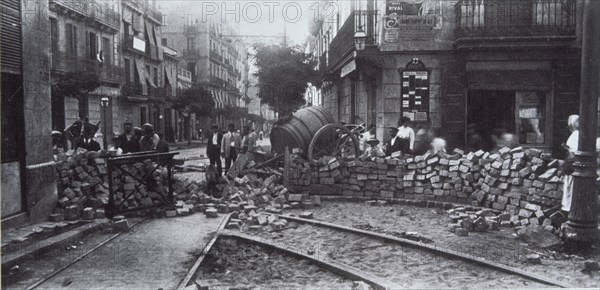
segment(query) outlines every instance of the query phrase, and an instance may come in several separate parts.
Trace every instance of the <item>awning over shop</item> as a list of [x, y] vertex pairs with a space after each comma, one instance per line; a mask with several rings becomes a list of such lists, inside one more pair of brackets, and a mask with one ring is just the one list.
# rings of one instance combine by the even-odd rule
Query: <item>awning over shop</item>
[[143, 65], [139, 59], [135, 59], [135, 64], [138, 75], [140, 79], [140, 83], [142, 87], [142, 94], [144, 95], [148, 95], [148, 87], [146, 81], [147, 77], [147, 73]]
[[500, 70], [488, 71], [483, 70], [479, 71], [470, 71], [467, 73], [468, 77], [468, 89], [503, 90], [550, 90], [552, 85], [551, 71], [541, 70], [543, 71], [523, 70]]
[[167, 67], [164, 68], [164, 69], [167, 80], [170, 85], [172, 95], [175, 96], [177, 87], [176, 74], [176, 72], [172, 69], [167, 69]]

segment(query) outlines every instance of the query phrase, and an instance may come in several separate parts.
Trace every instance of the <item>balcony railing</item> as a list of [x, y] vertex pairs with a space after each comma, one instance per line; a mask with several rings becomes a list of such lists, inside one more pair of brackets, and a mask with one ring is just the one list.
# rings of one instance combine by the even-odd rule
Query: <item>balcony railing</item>
[[87, 16], [89, 15], [89, 5], [91, 1], [89, 0], [51, 0], [50, 3], [52, 8], [52, 5], [57, 4], [65, 8], [69, 9], [82, 15]]
[[98, 0], [50, 0], [50, 8], [57, 7], [57, 6], [75, 12], [80, 15], [86, 17], [90, 17], [87, 19], [94, 21], [99, 24], [110, 28], [115, 31], [118, 31], [120, 27], [120, 15], [118, 11], [111, 7], [108, 3]]
[[199, 57], [200, 55], [200, 51], [197, 49], [184, 49], [182, 53], [183, 57]]
[[105, 62], [101, 63], [96, 60], [88, 59], [84, 59], [72, 56], [60, 51], [52, 53], [52, 70], [62, 72], [74, 72], [83, 71], [94, 72], [99, 76], [100, 81], [114, 83], [118, 84], [123, 82], [124, 73], [122, 68]]
[[576, 0], [570, 0], [460, 0], [456, 5], [456, 33], [457, 39], [477, 37], [548, 37], [575, 36], [576, 20]]
[[348, 17], [329, 45], [329, 65], [331, 66], [335, 65], [355, 49], [354, 40], [354, 35], [357, 30], [363, 29], [367, 35], [366, 45], [377, 45], [378, 38], [377, 29], [376, 30], [378, 19], [378, 11], [372, 10], [356, 10]]
[[101, 3], [97, 3], [91, 6], [90, 17], [98, 22], [102, 24], [110, 27], [114, 29], [119, 30], [120, 26], [120, 14], [116, 11], [110, 8], [107, 3], [99, 4]]
[[123, 3], [141, 12], [144, 12], [147, 16], [153, 20], [158, 23], [161, 23], [162, 18], [162, 14], [151, 4], [147, 1], [143, 0], [122, 0]]

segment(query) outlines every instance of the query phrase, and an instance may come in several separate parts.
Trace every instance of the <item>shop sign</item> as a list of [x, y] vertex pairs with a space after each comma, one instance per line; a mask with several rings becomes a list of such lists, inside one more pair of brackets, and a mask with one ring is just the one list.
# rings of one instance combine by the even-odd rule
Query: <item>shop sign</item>
[[393, 0], [386, 1], [386, 14], [384, 17], [384, 42], [398, 42], [402, 40], [416, 41], [417, 40], [432, 40], [436, 29], [441, 29], [441, 19], [442, 3], [437, 1], [421, 2], [416, 2], [412, 3]]

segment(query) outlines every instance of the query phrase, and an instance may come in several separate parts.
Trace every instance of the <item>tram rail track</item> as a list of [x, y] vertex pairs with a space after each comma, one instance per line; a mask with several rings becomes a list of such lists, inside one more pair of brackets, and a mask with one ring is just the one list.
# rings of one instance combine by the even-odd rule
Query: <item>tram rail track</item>
[[[364, 281], [376, 289], [393, 289], [421, 287], [464, 287], [468, 284], [456, 284], [464, 282], [473, 285], [468, 287], [494, 288], [503, 287], [531, 287], [538, 288], [543, 286], [569, 288], [574, 287], [567, 283], [467, 254], [412, 240], [312, 219], [305, 219], [287, 215], [278, 215], [279, 218], [287, 220], [293, 225], [286, 231], [270, 232], [266, 231], [242, 232], [221, 229], [213, 239], [217, 240], [221, 237], [234, 238], [250, 243], [256, 243], [287, 254], [309, 260], [330, 271], [350, 279]], [[382, 251], [386, 253], [376, 258], [368, 257], [375, 251]], [[208, 253], [214, 242], [205, 248], [203, 253]], [[315, 245], [326, 245], [325, 250], [315, 247]], [[180, 284], [179, 290], [186, 286], [189, 281]], [[341, 243], [339, 248], [331, 247], [334, 243]], [[202, 262], [202, 258], [195, 263], [199, 266]], [[407, 277], [410, 282], [402, 283]], [[188, 274], [189, 278], [196, 274]]]

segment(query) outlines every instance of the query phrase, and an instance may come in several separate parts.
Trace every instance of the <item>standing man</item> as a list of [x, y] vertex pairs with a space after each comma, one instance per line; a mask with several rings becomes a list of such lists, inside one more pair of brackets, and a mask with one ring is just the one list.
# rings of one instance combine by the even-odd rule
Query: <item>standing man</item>
[[400, 144], [398, 136], [397, 138], [398, 128], [396, 127], [389, 127], [389, 132], [391, 139], [387, 142], [386, 143], [385, 156], [391, 156], [393, 152], [401, 151]]
[[144, 135], [141, 139], [140, 142], [141, 152], [147, 151], [151, 151], [156, 150], [156, 145], [157, 145], [160, 138], [155, 133], [153, 125], [147, 123], [143, 125], [143, 129]]
[[241, 148], [241, 138], [240, 134], [236, 132], [234, 123], [230, 123], [228, 126], [228, 132], [223, 137], [221, 148], [221, 154], [225, 159], [225, 172], [227, 172], [231, 165], [232, 161], [235, 161], [237, 157], [237, 153], [236, 149], [231, 147]]
[[217, 166], [218, 177], [222, 175], [222, 164], [220, 155], [223, 136], [219, 131], [219, 127], [216, 124], [211, 126], [211, 134], [208, 136], [206, 153], [209, 159], [211, 167]]
[[136, 146], [133, 131], [133, 126], [131, 122], [125, 122], [124, 125], [124, 132], [118, 136], [121, 146], [120, 148], [123, 150], [123, 153], [127, 153], [136, 152], [138, 146]]

